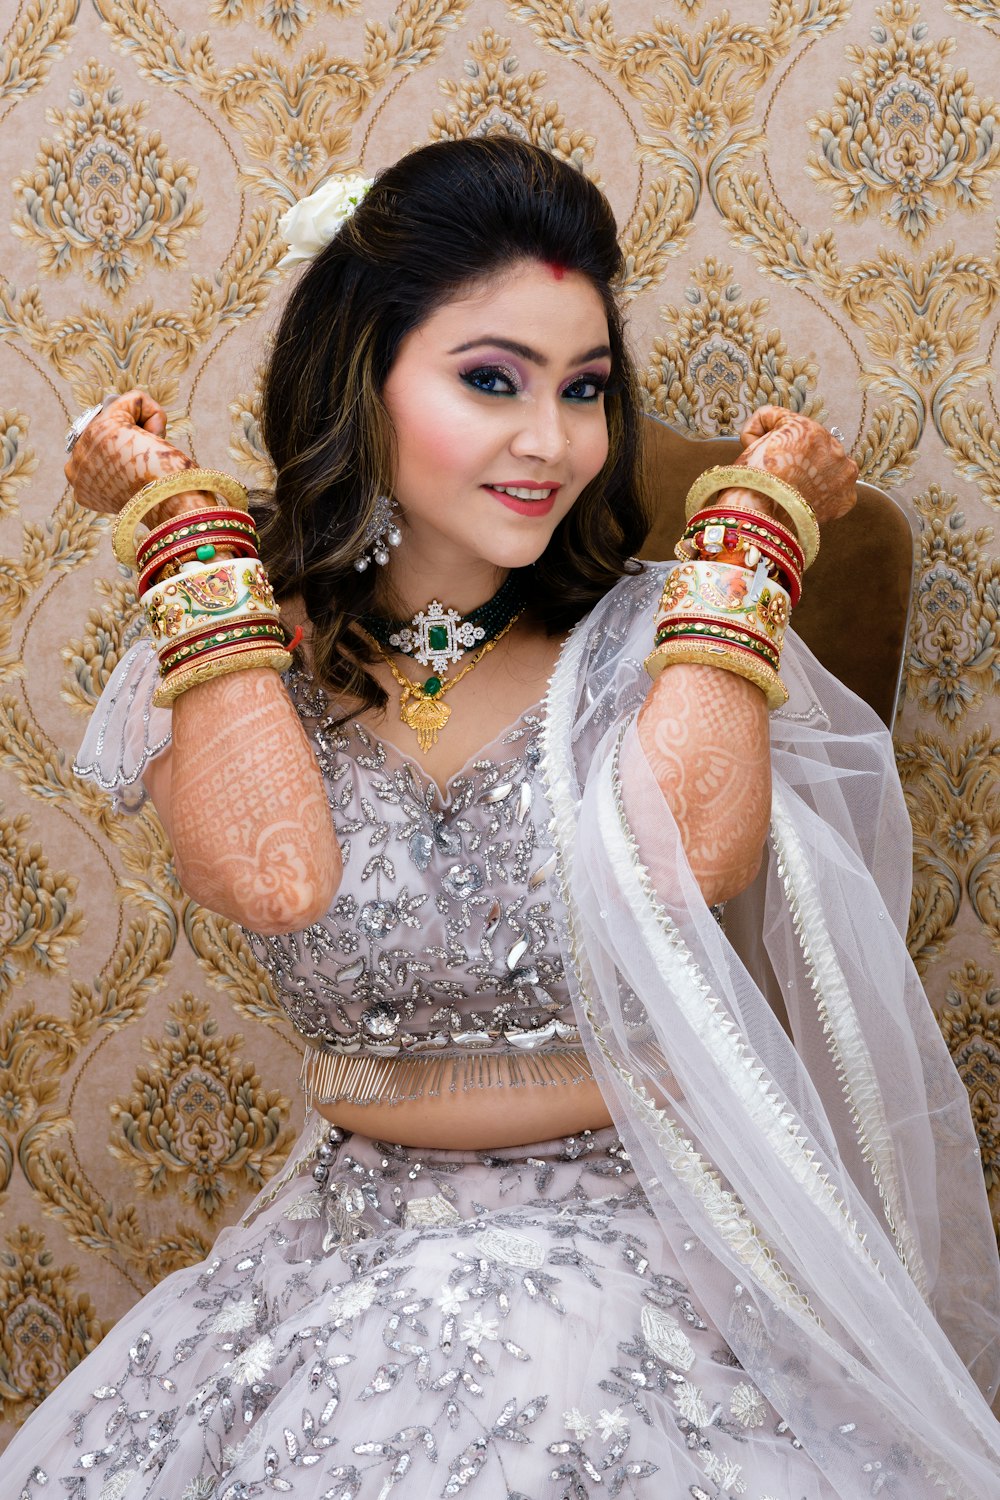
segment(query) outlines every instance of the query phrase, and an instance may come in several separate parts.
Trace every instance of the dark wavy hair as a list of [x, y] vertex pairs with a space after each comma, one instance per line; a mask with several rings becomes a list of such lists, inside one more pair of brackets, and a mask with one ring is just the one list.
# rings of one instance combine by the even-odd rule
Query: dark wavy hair
[[607, 462], [559, 525], [541, 558], [523, 572], [529, 606], [551, 633], [570, 627], [626, 572], [649, 527], [639, 476], [639, 395], [614, 289], [623, 267], [612, 210], [602, 193], [580, 172], [543, 150], [506, 136], [437, 143], [415, 150], [378, 175], [356, 212], [297, 281], [278, 326], [263, 391], [262, 436], [277, 473], [273, 496], [257, 513], [263, 558], [279, 600], [301, 595], [313, 630], [314, 671], [327, 685], [360, 701], [363, 707], [385, 705], [386, 695], [365, 665], [373, 656], [351, 624], [374, 605], [376, 568], [360, 573], [352, 566], [379, 495], [392, 492], [395, 458], [393, 429], [381, 395], [402, 339], [443, 304], [523, 260], [547, 261], [586, 275], [606, 307], [612, 357], [611, 383], [604, 399], [610, 442]]

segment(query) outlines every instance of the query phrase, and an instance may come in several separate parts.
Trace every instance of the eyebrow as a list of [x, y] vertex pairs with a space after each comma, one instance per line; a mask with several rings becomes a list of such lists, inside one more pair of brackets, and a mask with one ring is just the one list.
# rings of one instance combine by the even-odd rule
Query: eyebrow
[[[473, 349], [487, 346], [502, 349], [542, 367], [546, 366], [549, 362], [546, 356], [526, 345], [501, 337], [487, 336], [464, 343], [449, 351], [451, 355], [467, 352]], [[594, 347], [568, 362], [572, 365], [582, 364], [595, 359], [611, 357], [611, 349], [606, 343]]]

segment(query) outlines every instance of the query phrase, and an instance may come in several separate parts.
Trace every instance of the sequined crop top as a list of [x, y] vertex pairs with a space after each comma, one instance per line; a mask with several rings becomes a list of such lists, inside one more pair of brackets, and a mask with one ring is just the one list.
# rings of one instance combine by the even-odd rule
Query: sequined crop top
[[494, 1059], [503, 1052], [520, 1059], [514, 1070], [559, 1077], [585, 1073], [575, 1024], [560, 957], [557, 924], [563, 919], [547, 832], [548, 811], [538, 771], [539, 709], [529, 710], [441, 791], [414, 761], [355, 722], [336, 726], [325, 694], [302, 673], [292, 673], [288, 683], [325, 777], [344, 865], [341, 885], [326, 918], [301, 932], [274, 936], [246, 933], [251, 949], [270, 977], [278, 999], [313, 1050], [303, 1074], [308, 1090], [324, 1100], [381, 1098], [384, 1085], [395, 1099], [489, 1079]]

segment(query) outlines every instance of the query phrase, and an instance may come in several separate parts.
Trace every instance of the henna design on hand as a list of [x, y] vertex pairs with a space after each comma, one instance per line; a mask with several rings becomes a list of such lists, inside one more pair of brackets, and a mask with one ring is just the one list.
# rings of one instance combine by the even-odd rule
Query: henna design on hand
[[[860, 470], [833, 434], [812, 419], [780, 407], [766, 406], [755, 411], [740, 432], [745, 446], [739, 460], [741, 464], [768, 470], [797, 489], [811, 505], [821, 524], [847, 514], [857, 500], [855, 486]], [[749, 498], [759, 503], [762, 497], [751, 494]]]
[[[144, 392], [135, 389], [114, 400], [89, 423], [78, 438], [64, 469], [78, 503], [102, 514], [116, 514], [138, 490], [151, 481], [196, 465], [193, 459], [166, 441], [166, 415], [162, 407]], [[146, 524], [154, 525], [168, 516], [199, 504], [212, 503], [210, 496], [193, 494], [175, 497], [150, 514]]]

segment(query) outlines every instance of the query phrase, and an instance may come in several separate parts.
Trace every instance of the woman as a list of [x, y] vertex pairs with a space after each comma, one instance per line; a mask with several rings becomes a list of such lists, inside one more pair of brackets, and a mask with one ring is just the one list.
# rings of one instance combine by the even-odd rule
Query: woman
[[636, 388], [612, 288], [622, 266], [609, 206], [586, 179], [531, 146], [492, 139], [425, 147], [382, 174], [297, 283], [278, 330], [265, 393], [262, 434], [277, 471], [274, 498], [260, 513], [260, 552], [289, 626], [306, 632], [290, 675], [253, 536], [228, 480], [191, 494], [190, 461], [165, 441], [163, 412], [138, 392], [116, 401], [85, 429], [67, 470], [83, 503], [115, 513], [118, 555], [134, 561], [154, 640], [130, 651], [110, 683], [79, 761], [128, 805], [148, 790], [170, 836], [185, 889], [243, 925], [309, 1049], [303, 1078], [315, 1107], [293, 1165], [220, 1240], [207, 1264], [171, 1276], [136, 1307], [18, 1435], [0, 1470], [30, 1500], [58, 1488], [81, 1500], [240, 1500], [273, 1492], [307, 1497], [648, 1495], [781, 1500], [992, 1493], [1000, 1448], [982, 1390], [995, 1388], [997, 1276], [966, 1102], [904, 953], [906, 822], [885, 733], [782, 629], [823, 523], [849, 508], [856, 470], [831, 435], [786, 412], [759, 412], [745, 431], [741, 470], [698, 483], [677, 569], [640, 569], [628, 560], [642, 541]]

